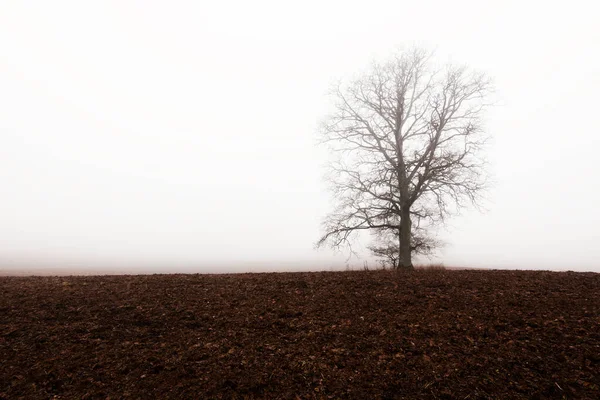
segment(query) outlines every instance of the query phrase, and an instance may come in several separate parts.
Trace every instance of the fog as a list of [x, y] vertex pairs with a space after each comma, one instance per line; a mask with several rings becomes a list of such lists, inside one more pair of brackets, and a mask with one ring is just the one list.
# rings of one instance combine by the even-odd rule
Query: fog
[[360, 267], [366, 259], [313, 248], [321, 232], [320, 223], [332, 205], [323, 176], [327, 153], [316, 145], [317, 124], [330, 108], [326, 92], [334, 81], [350, 77], [399, 48], [416, 45], [435, 51], [436, 62], [464, 64], [487, 73], [495, 82], [494, 106], [486, 115], [486, 128], [494, 139], [488, 152], [494, 184], [481, 211], [472, 209], [453, 219], [439, 233], [447, 244], [432, 261], [450, 266], [600, 271], [600, 211], [596, 205], [600, 192], [596, 154], [600, 139], [595, 118], [600, 90], [600, 34], [593, 2], [507, 1], [491, 5], [477, 1], [352, 2], [348, 1], [285, 3], [273, 1], [169, 2], [107, 0], [102, 2], [2, 2], [0, 10], [0, 273], [61, 270], [73, 272], [213, 272], [323, 270], [343, 268], [346, 262]]

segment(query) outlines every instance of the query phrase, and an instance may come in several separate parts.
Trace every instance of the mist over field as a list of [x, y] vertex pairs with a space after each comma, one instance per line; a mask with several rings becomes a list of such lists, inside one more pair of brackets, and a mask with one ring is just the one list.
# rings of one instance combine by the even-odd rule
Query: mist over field
[[50, 2], [0, 1], [0, 398], [57, 399], [123, 398], [296, 399], [600, 399], [600, 225], [597, 108], [600, 89], [600, 27], [593, 2], [504, 1], [493, 4], [474, 0], [372, 1], [310, 0], [296, 3], [271, 0], [85, 2], [60, 0]]
[[446, 244], [431, 259], [421, 258], [414, 263], [439, 263], [456, 267], [600, 271], [600, 210], [596, 205], [600, 192], [596, 155], [600, 140], [593, 118], [597, 111], [600, 82], [600, 32], [592, 2], [574, 1], [567, 8], [556, 3], [507, 1], [492, 7], [479, 1], [441, 2], [305, 2], [296, 6], [263, 0], [257, 2], [177, 3], [105, 1], [97, 4], [58, 1], [45, 3], [3, 2], [0, 9], [0, 275], [284, 271], [335, 270], [377, 265], [366, 249], [367, 239], [356, 246], [358, 258], [326, 248], [315, 250], [323, 218], [331, 211], [332, 199], [322, 175], [330, 154], [316, 144], [320, 120], [333, 109], [326, 92], [334, 82], [352, 78], [396, 50], [415, 45], [435, 52], [434, 65], [453, 63], [484, 72], [494, 81], [493, 104], [482, 122], [492, 139], [485, 151], [492, 183], [480, 210], [470, 207], [438, 229], [437, 237]]

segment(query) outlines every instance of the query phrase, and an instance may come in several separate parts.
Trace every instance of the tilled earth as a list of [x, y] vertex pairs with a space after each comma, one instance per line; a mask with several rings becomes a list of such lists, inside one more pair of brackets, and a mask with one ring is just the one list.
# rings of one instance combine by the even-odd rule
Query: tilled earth
[[305, 399], [600, 399], [600, 274], [509, 271], [427, 271], [408, 272], [337, 272], [221, 275], [179, 275], [0, 278], [0, 399], [228, 399], [232, 398]]

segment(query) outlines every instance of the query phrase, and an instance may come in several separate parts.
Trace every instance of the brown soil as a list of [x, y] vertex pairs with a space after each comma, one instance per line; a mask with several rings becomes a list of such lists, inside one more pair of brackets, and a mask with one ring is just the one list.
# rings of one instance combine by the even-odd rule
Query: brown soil
[[184, 275], [0, 278], [0, 399], [217, 399], [221, 398], [348, 399], [600, 399], [600, 274], [498, 271], [424, 271], [397, 274], [386, 271], [224, 275]]

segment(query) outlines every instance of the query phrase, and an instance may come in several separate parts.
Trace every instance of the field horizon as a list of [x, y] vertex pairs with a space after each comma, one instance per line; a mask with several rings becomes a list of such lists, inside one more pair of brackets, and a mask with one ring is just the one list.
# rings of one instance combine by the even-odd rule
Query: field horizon
[[[132, 266], [88, 266], [66, 267], [29, 264], [18, 264], [10, 266], [0, 266], [0, 277], [87, 276], [127, 276], [150, 275], [175, 275], [182, 274], [191, 275], [198, 274], [202, 275], [280, 273], [306, 273], [360, 271], [365, 270], [364, 265], [357, 264], [349, 267], [339, 264], [330, 265], [314, 263], [303, 263], [293, 264], [291, 268], [289, 264], [278, 268], [279, 263], [258, 263], [245, 264], [230, 263], [236, 267], [216, 264], [203, 264], [199, 266], [188, 265], [172, 267], [165, 265], [145, 265], [140, 264]], [[415, 264], [415, 269], [440, 268], [449, 271], [473, 270], [478, 271], [526, 271], [549, 272], [584, 272], [600, 273], [594, 269], [544, 268], [531, 268], [499, 267], [447, 265], [440, 263]], [[380, 266], [371, 263], [366, 270], [372, 271], [383, 270]]]

